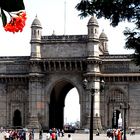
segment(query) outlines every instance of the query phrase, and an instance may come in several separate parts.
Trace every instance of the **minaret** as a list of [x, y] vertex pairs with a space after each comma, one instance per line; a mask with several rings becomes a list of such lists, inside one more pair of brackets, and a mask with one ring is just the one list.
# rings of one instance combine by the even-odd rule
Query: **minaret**
[[[41, 112], [43, 113], [43, 110], [37, 108], [37, 104], [38, 102], [42, 102], [44, 97], [43, 98], [42, 91], [42, 82], [41, 84], [42, 78], [43, 76], [41, 72], [41, 68], [39, 64], [37, 63], [39, 58], [41, 58], [41, 54], [40, 49], [41, 45], [42, 27], [40, 22], [36, 16], [32, 23], [31, 28], [31, 42], [30, 40], [31, 46], [31, 55], [30, 62], [29, 85], [29, 111], [30, 113], [28, 117], [29, 122], [27, 126], [27, 128], [33, 128], [38, 131], [39, 131], [41, 127], [38, 118], [38, 113]], [[37, 100], [34, 100], [35, 99]]]
[[38, 18], [37, 19], [37, 15], [32, 23], [31, 28], [31, 43], [30, 41], [31, 45], [31, 58], [35, 58], [34, 59], [42, 57], [41, 56], [40, 48], [41, 44], [40, 46], [41, 41], [42, 31], [42, 27], [40, 22]]
[[[91, 89], [93, 89], [94, 93], [90, 92], [90, 94], [94, 94], [89, 96], [90, 100], [91, 108], [89, 110], [89, 114], [92, 114], [92, 110], [93, 112], [93, 117], [91, 115], [90, 117], [90, 124], [93, 123], [94, 129], [100, 128], [100, 129], [102, 128], [101, 124], [100, 111], [100, 66], [99, 68], [101, 61], [99, 55], [99, 25], [95, 16], [92, 16], [89, 20], [87, 27], [88, 29], [88, 40], [86, 49], [87, 53], [86, 61], [87, 65], [87, 67], [85, 75], [84, 75], [85, 77], [88, 81], [88, 89], [90, 89], [92, 91]], [[86, 103], [89, 104], [89, 102]], [[91, 120], [92, 118], [94, 119], [92, 120]], [[92, 104], [93, 101], [93, 106]], [[91, 122], [92, 121], [94, 122]]]

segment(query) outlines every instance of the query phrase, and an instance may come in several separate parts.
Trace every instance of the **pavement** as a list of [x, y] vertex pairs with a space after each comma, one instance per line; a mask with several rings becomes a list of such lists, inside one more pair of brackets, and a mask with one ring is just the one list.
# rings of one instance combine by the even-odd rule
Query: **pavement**
[[[71, 133], [72, 140], [89, 140], [89, 134], [74, 133]], [[106, 134], [101, 134], [98, 136], [97, 137], [94, 133], [93, 138], [93, 140], [108, 140], [108, 138], [107, 138]], [[136, 134], [132, 136], [129, 134], [125, 135], [127, 136], [127, 140], [140, 140], [140, 134]], [[39, 133], [35, 133], [34, 140], [46, 140], [46, 133], [43, 133], [43, 135], [42, 139], [39, 139]], [[65, 133], [64, 137], [58, 137], [58, 140], [68, 140], [68, 133]], [[4, 140], [3, 135], [4, 137], [4, 133], [0, 133], [0, 140]], [[29, 140], [29, 137], [27, 133], [27, 139], [25, 140]]]

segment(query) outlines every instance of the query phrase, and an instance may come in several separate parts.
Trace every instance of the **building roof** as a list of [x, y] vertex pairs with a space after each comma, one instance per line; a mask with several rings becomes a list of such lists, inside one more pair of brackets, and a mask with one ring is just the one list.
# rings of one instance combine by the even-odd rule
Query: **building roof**
[[108, 37], [107, 36], [104, 32], [103, 30], [99, 37], [100, 40], [104, 40], [108, 41]]
[[99, 26], [99, 25], [96, 18], [93, 16], [89, 19], [88, 24], [89, 25]]
[[31, 27], [41, 27], [42, 29], [41, 23], [38, 18], [37, 16], [36, 16], [32, 23]]

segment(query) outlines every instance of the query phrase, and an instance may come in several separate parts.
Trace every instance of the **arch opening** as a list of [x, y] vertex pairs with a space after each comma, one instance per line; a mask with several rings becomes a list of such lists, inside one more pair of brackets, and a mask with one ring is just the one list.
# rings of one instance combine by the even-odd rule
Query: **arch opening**
[[67, 125], [71, 125], [77, 128], [81, 127], [80, 126], [80, 107], [79, 100], [79, 96], [78, 92], [76, 88], [74, 88], [70, 90], [66, 96], [65, 101], [64, 116], [64, 124]]
[[14, 111], [13, 122], [13, 126], [15, 127], [22, 126], [22, 120], [21, 113], [18, 109]]
[[112, 117], [113, 115], [112, 120], [112, 128], [119, 128], [123, 126], [119, 123], [122, 123], [120, 122], [121, 120], [120, 115], [121, 117], [121, 112], [119, 110], [115, 110], [114, 109], [113, 113]]
[[121, 104], [128, 101], [128, 100], [125, 94], [122, 90], [118, 89], [115, 89], [111, 91], [108, 97], [108, 101], [107, 108], [108, 112], [107, 115], [108, 113], [108, 117], [107, 124], [110, 126], [108, 127], [117, 128], [122, 128], [122, 113], [120, 109], [120, 104]]
[[49, 112], [49, 128], [56, 128], [63, 129], [64, 125], [65, 118], [64, 117], [65, 100], [65, 99], [70, 90], [74, 88], [74, 86], [70, 83], [67, 81], [61, 81], [57, 83], [54, 87], [51, 93], [50, 97]]

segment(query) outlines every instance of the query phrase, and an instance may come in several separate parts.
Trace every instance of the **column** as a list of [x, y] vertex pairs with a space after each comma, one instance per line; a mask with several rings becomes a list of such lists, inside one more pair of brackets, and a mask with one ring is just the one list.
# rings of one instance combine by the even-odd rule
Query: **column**
[[33, 74], [30, 78], [29, 85], [29, 122], [27, 127], [29, 128], [33, 128], [38, 130], [39, 129], [41, 128], [41, 120], [39, 120], [41, 117], [43, 113], [42, 110], [43, 112], [44, 106], [44, 101], [42, 99], [42, 86], [41, 82], [40, 77], [34, 75], [33, 77]]
[[100, 110], [100, 81], [99, 77], [96, 77], [94, 82], [95, 88], [94, 103], [94, 120], [93, 118], [94, 129], [98, 129], [96, 128], [102, 129], [101, 121]]
[[[94, 74], [90, 73], [86, 73], [87, 78], [89, 82], [87, 87], [89, 92], [87, 93], [89, 94], [93, 94], [93, 129], [98, 129], [96, 128], [102, 129], [101, 121], [100, 110], [100, 78], [96, 73]], [[88, 97], [90, 97], [90, 101], [89, 104], [91, 104], [91, 96]], [[91, 108], [90, 109], [91, 111]]]

